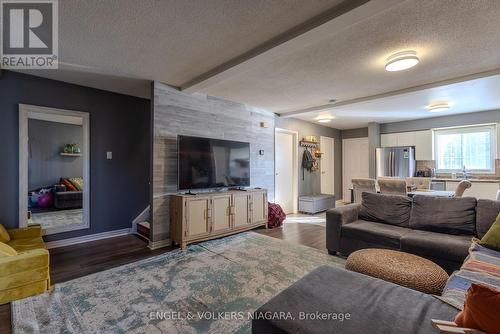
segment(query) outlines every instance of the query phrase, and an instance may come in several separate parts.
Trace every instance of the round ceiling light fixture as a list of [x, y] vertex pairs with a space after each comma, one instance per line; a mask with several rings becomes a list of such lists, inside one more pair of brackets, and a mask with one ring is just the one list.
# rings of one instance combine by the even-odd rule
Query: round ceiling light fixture
[[415, 66], [419, 63], [420, 60], [417, 56], [415, 51], [403, 51], [394, 54], [387, 58], [386, 62], [385, 69], [390, 72], [406, 70]]
[[445, 102], [442, 101], [438, 102], [434, 102], [428, 105], [427, 108], [429, 112], [440, 112], [448, 110], [450, 107], [448, 102], [444, 101]]
[[321, 123], [327, 123], [331, 122], [331, 119], [319, 119], [318, 122]]

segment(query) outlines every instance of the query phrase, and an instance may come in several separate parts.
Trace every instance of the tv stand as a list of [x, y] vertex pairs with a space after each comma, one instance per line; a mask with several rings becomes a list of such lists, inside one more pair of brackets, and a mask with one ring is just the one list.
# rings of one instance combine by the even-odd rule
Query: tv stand
[[247, 189], [240, 187], [235, 187], [237, 188], [233, 188], [227, 189], [230, 191], [247, 191]]
[[186, 249], [187, 244], [221, 237], [252, 229], [261, 226], [267, 226], [268, 213], [267, 198], [267, 189], [247, 189], [243, 191], [235, 190], [195, 194], [191, 193], [174, 195], [170, 199], [170, 213], [171, 235], [173, 241], [181, 246], [181, 249]]

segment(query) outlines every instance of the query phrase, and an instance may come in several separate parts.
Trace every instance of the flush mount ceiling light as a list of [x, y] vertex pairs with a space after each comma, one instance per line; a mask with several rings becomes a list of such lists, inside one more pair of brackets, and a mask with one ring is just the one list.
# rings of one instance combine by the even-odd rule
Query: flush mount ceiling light
[[450, 108], [448, 102], [435, 102], [428, 105], [427, 108], [429, 112], [441, 112], [449, 109]]
[[385, 69], [390, 72], [396, 71], [400, 71], [408, 69], [413, 67], [419, 63], [419, 59], [417, 56], [415, 51], [402, 51], [404, 52], [399, 52], [390, 56], [386, 61]]
[[320, 123], [328, 123], [332, 121], [335, 117], [327, 114], [328, 115], [321, 115], [316, 117], [315, 120]]

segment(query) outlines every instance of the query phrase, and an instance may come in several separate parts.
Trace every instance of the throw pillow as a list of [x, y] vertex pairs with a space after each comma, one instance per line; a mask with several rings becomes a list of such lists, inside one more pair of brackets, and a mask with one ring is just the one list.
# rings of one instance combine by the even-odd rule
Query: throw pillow
[[0, 224], [0, 242], [4, 242], [3, 243], [10, 241], [10, 236], [8, 232], [2, 224]]
[[500, 334], [500, 329], [498, 315], [498, 310], [500, 310], [500, 291], [489, 287], [473, 283], [467, 292], [467, 296], [464, 305], [464, 309], [456, 316], [455, 321], [456, 324], [461, 327], [477, 329], [492, 334]]
[[63, 178], [62, 177], [61, 182], [64, 186], [66, 186], [67, 191], [77, 191], [77, 190], [73, 184], [68, 180], [70, 179]]
[[461, 198], [451, 198], [420, 195], [413, 196], [413, 203], [409, 225], [413, 229], [456, 235], [475, 235], [476, 198], [467, 197]]
[[83, 179], [81, 178], [70, 178], [69, 180], [78, 191], [83, 191]]
[[393, 225], [407, 227], [409, 223], [411, 207], [411, 201], [408, 197], [399, 195], [392, 195], [363, 192], [362, 195], [362, 201], [359, 214], [359, 218], [365, 220]]
[[10, 246], [2, 242], [0, 242], [0, 257], [3, 256], [14, 256], [18, 254], [16, 250]]
[[481, 239], [479, 243], [484, 246], [495, 250], [500, 251], [500, 214], [499, 214], [496, 219], [495, 221], [486, 234]]

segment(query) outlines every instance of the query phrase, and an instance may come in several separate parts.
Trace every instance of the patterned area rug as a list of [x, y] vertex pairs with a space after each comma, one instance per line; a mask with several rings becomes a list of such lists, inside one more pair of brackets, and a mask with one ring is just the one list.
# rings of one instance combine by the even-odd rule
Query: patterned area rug
[[13, 333], [211, 333], [250, 333], [252, 324], [248, 315], [281, 291], [320, 265], [344, 266], [344, 260], [305, 246], [294, 244], [252, 232], [245, 233], [189, 246], [187, 251], [177, 250], [130, 264], [55, 285], [50, 292], [18, 301], [12, 303]]

